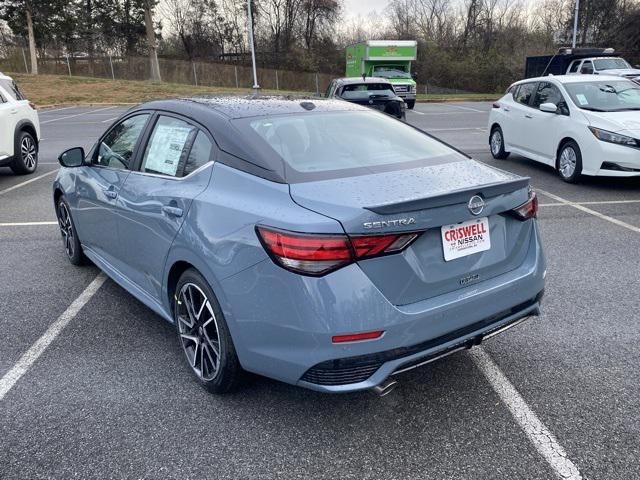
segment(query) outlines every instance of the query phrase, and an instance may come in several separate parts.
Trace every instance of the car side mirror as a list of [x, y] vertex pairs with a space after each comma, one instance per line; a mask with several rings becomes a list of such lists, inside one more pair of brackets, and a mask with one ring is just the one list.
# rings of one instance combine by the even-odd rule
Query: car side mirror
[[544, 103], [539, 106], [539, 110], [544, 112], [553, 113], [558, 113], [558, 106], [552, 103]]
[[59, 163], [64, 167], [70, 168], [82, 166], [84, 162], [85, 154], [83, 147], [74, 147], [63, 152], [58, 158]]

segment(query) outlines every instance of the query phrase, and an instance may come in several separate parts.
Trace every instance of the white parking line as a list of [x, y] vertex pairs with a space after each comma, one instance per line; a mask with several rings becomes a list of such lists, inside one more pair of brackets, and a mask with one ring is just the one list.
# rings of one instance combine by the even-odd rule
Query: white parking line
[[488, 130], [484, 127], [459, 127], [457, 128], [444, 128], [428, 129], [426, 130], [430, 132], [451, 131], [484, 131]]
[[95, 294], [106, 280], [105, 273], [100, 273], [86, 288], [80, 295], [58, 318], [46, 331], [22, 356], [18, 361], [0, 380], [0, 399], [1, 401], [16, 383], [29, 369], [39, 357], [68, 324]]
[[101, 123], [108, 123], [113, 121], [119, 118], [120, 117], [115, 117], [101, 121]]
[[[552, 203], [540, 203], [538, 207], [547, 207], [564, 206], [587, 205], [608, 205], [627, 204], [631, 204], [640, 203], [640, 200], [616, 200], [614, 201], [596, 201], [576, 202], [572, 202], [564, 203], [560, 202]], [[538, 189], [535, 190], [539, 191]]]
[[43, 221], [41, 222], [20, 222], [4, 223], [0, 223], [0, 227], [11, 227], [32, 226], [56, 225], [59, 223], [55, 221]]
[[607, 221], [637, 233], [640, 233], [640, 228], [627, 223], [609, 216], [603, 214], [588, 208], [580, 204], [571, 202], [563, 198], [538, 188], [534, 189], [543, 195], [553, 199], [562, 204], [569, 206]]
[[110, 107], [106, 107], [90, 111], [83, 112], [76, 114], [65, 116], [44, 121], [45, 122], [40, 122], [41, 126], [43, 124], [47, 124], [52, 122], [73, 118], [80, 116], [110, 109], [116, 108], [118, 106], [108, 106]]
[[448, 103], [447, 104], [443, 104], [451, 108], [455, 108], [468, 111], [483, 113], [488, 113], [488, 111], [474, 108], [457, 105], [456, 105]]
[[425, 113], [419, 111], [414, 109], [409, 109], [406, 111], [420, 115], [425, 115]]
[[56, 112], [65, 110], [73, 108], [77, 108], [74, 106], [67, 106], [69, 107], [65, 107], [54, 109], [41, 110], [39, 113], [40, 115], [48, 113]]
[[47, 176], [57, 172], [58, 170], [56, 169], [33, 178], [24, 182], [15, 185], [6, 189], [2, 190], [0, 190], [0, 195], [4, 194], [22, 187], [41, 179]]
[[477, 347], [469, 352], [475, 363], [503, 402], [507, 407], [516, 421], [539, 453], [547, 462], [558, 476], [564, 480], [580, 480], [582, 477], [577, 467], [567, 456], [566, 452], [546, 426], [541, 422], [525, 401], [484, 349]]

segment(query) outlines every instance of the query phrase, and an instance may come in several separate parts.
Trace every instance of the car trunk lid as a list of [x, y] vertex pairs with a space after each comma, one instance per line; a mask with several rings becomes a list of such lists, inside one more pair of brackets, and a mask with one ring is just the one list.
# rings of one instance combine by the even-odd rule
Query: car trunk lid
[[[327, 180], [290, 184], [292, 199], [301, 206], [335, 219], [341, 223], [346, 233], [351, 236], [382, 234], [407, 231], [424, 232], [402, 253], [358, 261], [359, 266], [391, 303], [398, 305], [409, 304], [458, 289], [512, 270], [523, 262], [529, 243], [532, 225], [514, 218], [509, 212], [527, 201], [529, 180], [467, 159], [418, 168]], [[455, 228], [464, 221], [479, 225], [472, 231], [479, 232], [486, 228], [490, 241], [490, 248], [447, 261], [444, 257], [442, 226]], [[481, 198], [485, 205], [480, 214], [474, 216], [469, 207], [470, 199]]]

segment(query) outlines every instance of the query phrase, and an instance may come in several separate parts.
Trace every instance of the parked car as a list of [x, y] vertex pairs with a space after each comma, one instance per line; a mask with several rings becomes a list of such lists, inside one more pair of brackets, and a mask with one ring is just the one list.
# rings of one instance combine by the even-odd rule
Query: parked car
[[501, 99], [493, 105], [489, 118], [489, 143], [493, 158], [504, 159], [514, 153], [555, 167], [562, 179], [568, 182], [577, 182], [581, 175], [598, 176], [625, 177], [640, 175], [640, 86], [629, 80], [614, 76], [576, 76], [569, 75], [536, 78], [518, 82], [512, 85]]
[[35, 106], [25, 98], [12, 78], [0, 73], [0, 167], [9, 166], [15, 174], [29, 174], [36, 171], [38, 163], [38, 153], [40, 134], [39, 120]]
[[135, 107], [118, 120], [86, 155], [82, 148], [69, 149], [60, 156], [61, 168], [54, 183], [53, 197], [67, 256], [73, 264], [80, 264], [85, 256], [156, 313], [176, 325], [177, 336], [191, 372], [210, 392], [225, 392], [236, 384], [242, 369], [323, 392], [345, 392], [375, 387], [384, 394], [394, 385], [389, 377], [482, 341], [538, 313], [544, 285], [545, 263], [536, 223], [537, 201], [527, 179], [478, 163], [415, 128], [364, 107], [337, 100], [310, 100], [279, 97], [237, 98], [160, 100]]
[[402, 120], [406, 119], [406, 105], [403, 99], [396, 94], [393, 85], [388, 81], [382, 78], [370, 77], [359, 77], [355, 78], [346, 78], [336, 79], [331, 82], [326, 93], [326, 98], [339, 98], [354, 103], [367, 106], [374, 109], [381, 111]]

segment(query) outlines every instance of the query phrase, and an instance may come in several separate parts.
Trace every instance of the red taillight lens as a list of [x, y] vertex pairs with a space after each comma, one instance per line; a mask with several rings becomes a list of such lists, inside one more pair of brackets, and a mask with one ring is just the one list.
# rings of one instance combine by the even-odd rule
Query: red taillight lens
[[382, 235], [348, 237], [344, 235], [305, 234], [284, 231], [263, 227], [255, 228], [264, 247], [277, 264], [289, 270], [308, 275], [323, 275], [358, 260], [383, 255], [399, 252], [408, 247], [420, 234], [416, 232]]
[[366, 340], [376, 339], [381, 337], [384, 332], [382, 329], [378, 331], [374, 331], [362, 333], [332, 336], [332, 343], [339, 343], [359, 341]]
[[537, 196], [535, 192], [531, 191], [530, 194], [529, 199], [527, 202], [516, 208], [512, 211], [516, 217], [522, 220], [526, 220], [532, 218], [536, 218], [538, 211], [538, 200]]

